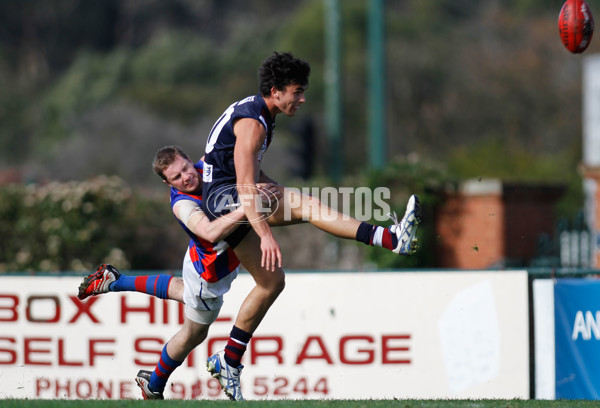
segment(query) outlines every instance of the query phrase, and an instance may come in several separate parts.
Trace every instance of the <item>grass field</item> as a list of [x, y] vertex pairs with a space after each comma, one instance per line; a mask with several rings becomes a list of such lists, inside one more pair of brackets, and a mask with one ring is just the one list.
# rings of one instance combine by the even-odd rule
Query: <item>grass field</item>
[[236, 403], [228, 401], [173, 400], [161, 401], [125, 400], [36, 400], [11, 399], [13, 400], [0, 400], [0, 407], [5, 408], [140, 408], [144, 407], [179, 408], [199, 407], [206, 408], [222, 408], [236, 404], [254, 408], [456, 408], [460, 407], [471, 408], [547, 408], [596, 407], [600, 405], [600, 401], [576, 400], [562, 400], [556, 401], [534, 400], [318, 400], [250, 401]]

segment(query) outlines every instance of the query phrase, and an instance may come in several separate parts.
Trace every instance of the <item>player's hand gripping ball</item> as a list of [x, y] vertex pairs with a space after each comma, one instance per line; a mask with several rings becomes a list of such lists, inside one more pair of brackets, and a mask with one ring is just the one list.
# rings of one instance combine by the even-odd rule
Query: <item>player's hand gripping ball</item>
[[558, 22], [559, 33], [563, 44], [571, 53], [582, 53], [589, 45], [591, 41], [594, 29], [594, 20], [589, 6], [585, 0], [567, 0], [564, 4], [560, 12]]

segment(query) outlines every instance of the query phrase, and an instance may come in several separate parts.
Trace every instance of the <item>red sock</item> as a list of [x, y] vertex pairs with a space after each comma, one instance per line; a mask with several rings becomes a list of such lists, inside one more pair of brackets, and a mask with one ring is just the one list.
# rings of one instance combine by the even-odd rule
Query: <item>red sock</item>
[[372, 225], [362, 221], [357, 231], [356, 240], [372, 246], [379, 246], [387, 249], [392, 250], [396, 247], [398, 241], [395, 234], [391, 233], [390, 228]]

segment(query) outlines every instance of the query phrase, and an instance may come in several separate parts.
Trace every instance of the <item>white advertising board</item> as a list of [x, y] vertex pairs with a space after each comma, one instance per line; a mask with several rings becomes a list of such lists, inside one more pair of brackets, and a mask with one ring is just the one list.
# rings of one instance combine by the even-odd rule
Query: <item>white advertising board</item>
[[[401, 272], [289, 273], [286, 279], [286, 288], [267, 315], [251, 341], [243, 360], [242, 389], [246, 399], [290, 399], [521, 398], [529, 398], [529, 363], [527, 275], [524, 271], [483, 272]], [[182, 309], [178, 303], [156, 299], [140, 293], [110, 293], [79, 301], [76, 297], [80, 277], [0, 277], [0, 398], [57, 398], [76, 399], [99, 398], [141, 398], [133, 379], [139, 369], [153, 370], [164, 344], [180, 327]], [[224, 398], [216, 381], [204, 370], [207, 356], [223, 348], [242, 300], [254, 284], [249, 274], [241, 274], [227, 295], [218, 321], [214, 323], [208, 337], [172, 375], [165, 393], [165, 398]]]

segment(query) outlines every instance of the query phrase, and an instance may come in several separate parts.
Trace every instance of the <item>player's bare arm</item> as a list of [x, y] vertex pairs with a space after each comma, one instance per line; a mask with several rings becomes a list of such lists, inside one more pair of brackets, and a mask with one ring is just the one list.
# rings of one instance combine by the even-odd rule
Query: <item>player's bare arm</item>
[[261, 240], [261, 266], [273, 272], [277, 266], [282, 267], [282, 255], [279, 245], [274, 238], [270, 227], [265, 219], [261, 217], [256, 207], [256, 196], [258, 192], [256, 185], [260, 172], [258, 156], [266, 137], [265, 128], [255, 119], [241, 119], [234, 125], [234, 131], [237, 139], [234, 154], [234, 158], [239, 196], [247, 218]]
[[[173, 212], [176, 218], [186, 225], [194, 234], [201, 238], [211, 242], [217, 242], [223, 239], [233, 232], [238, 227], [240, 223], [246, 220], [244, 209], [241, 207], [229, 213], [218, 218], [211, 222], [205, 215], [200, 206], [195, 201], [183, 199], [177, 202], [173, 207]], [[280, 186], [270, 183], [261, 183], [257, 185], [262, 202], [267, 204], [282, 197], [283, 192]]]
[[173, 214], [197, 236], [210, 242], [217, 242], [223, 239], [233, 232], [238, 227], [240, 222], [242, 222], [246, 219], [243, 208], [239, 208], [226, 215], [220, 217], [211, 222], [205, 215], [198, 204], [191, 200], [179, 200], [173, 207]]

